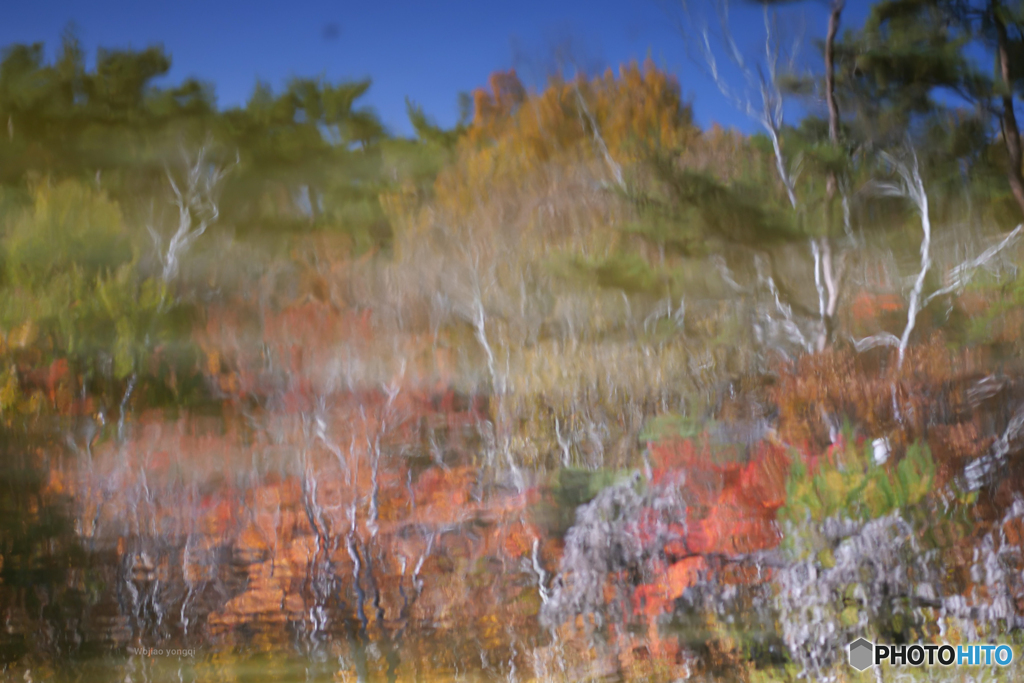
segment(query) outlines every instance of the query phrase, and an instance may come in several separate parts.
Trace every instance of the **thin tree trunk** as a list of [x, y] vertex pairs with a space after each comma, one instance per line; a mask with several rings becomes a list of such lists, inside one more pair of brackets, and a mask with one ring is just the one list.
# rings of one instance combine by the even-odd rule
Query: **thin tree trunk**
[[1008, 156], [1007, 174], [1010, 187], [1022, 213], [1024, 213], [1024, 178], [1022, 178], [1022, 151], [1020, 134], [1015, 114], [1010, 70], [1007, 29], [998, 12], [998, 1], [993, 6], [992, 16], [996, 30], [999, 65], [1005, 93], [1002, 97], [1003, 111], [1000, 119], [1003, 137]]
[[[826, 102], [829, 114], [829, 136], [832, 146], [838, 147], [840, 140], [839, 132], [840, 114], [838, 104], [835, 95], [835, 41], [838, 31], [845, 0], [833, 0], [830, 13], [825, 48], [825, 56]], [[827, 194], [830, 219], [833, 200], [837, 188], [838, 178], [833, 169], [829, 174], [827, 182]]]
[[[845, 5], [845, 0], [835, 0], [832, 4], [825, 47], [826, 93], [826, 101], [829, 113], [829, 130], [830, 140], [834, 146], [839, 144], [839, 120], [840, 114], [835, 94], [835, 40], [837, 35], [843, 9]], [[834, 172], [831, 177], [834, 179]]]
[[[827, 197], [827, 233], [820, 241], [819, 252], [821, 257], [827, 290], [827, 303], [823, 299], [822, 314], [822, 330], [818, 342], [818, 351], [824, 350], [832, 333], [833, 319], [838, 301], [838, 274], [833, 267], [831, 243], [832, 220], [834, 200], [838, 185], [838, 178], [835, 170], [829, 170], [826, 187]], [[829, 114], [829, 138], [832, 145], [838, 148], [840, 141], [839, 131], [840, 113], [835, 94], [835, 41], [846, 0], [833, 0], [829, 20], [825, 48], [825, 76], [826, 102]]]

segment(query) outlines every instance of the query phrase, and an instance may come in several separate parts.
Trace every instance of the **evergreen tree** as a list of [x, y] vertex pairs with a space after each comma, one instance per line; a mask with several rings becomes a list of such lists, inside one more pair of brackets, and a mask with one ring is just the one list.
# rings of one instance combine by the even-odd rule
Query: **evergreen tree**
[[[996, 138], [1002, 150], [1001, 164], [1009, 189], [1021, 213], [1024, 213], [1024, 160], [1015, 105], [1024, 92], [1024, 4], [1018, 0], [886, 0], [875, 5], [863, 30], [843, 46], [850, 63], [849, 84], [858, 108], [858, 118], [868, 138], [878, 141], [919, 128], [922, 120], [942, 109], [935, 96], [940, 89], [951, 91], [999, 126]], [[989, 75], [983, 66], [986, 59], [994, 66]]]

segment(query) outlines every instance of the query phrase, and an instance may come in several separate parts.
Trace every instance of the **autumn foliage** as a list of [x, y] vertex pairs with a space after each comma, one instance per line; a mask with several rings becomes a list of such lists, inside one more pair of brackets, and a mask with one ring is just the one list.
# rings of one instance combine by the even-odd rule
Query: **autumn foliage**
[[[782, 607], [796, 566], [827, 574], [844, 551], [857, 571], [871, 543], [920, 543], [922, 557], [949, 550], [948, 573], [934, 586], [949, 604], [985, 605], [974, 558], [1002, 532], [1007, 555], [1019, 543], [1019, 419], [1022, 292], [1013, 267], [995, 268], [942, 294], [920, 313], [904, 356], [893, 347], [912, 307], [876, 244], [836, 262], [849, 278], [818, 349], [796, 322], [826, 307], [812, 210], [790, 212], [769, 141], [717, 127], [699, 131], [676, 78], [649, 60], [591, 77], [555, 78], [537, 90], [525, 87], [514, 70], [497, 72], [474, 95], [466, 125], [443, 131], [420, 116], [417, 140], [387, 140], [372, 114], [352, 106], [367, 86], [296, 81], [280, 96], [261, 89], [248, 109], [231, 113], [212, 151], [230, 161], [228, 141], [241, 148], [224, 194], [225, 218], [198, 238], [171, 278], [158, 215], [133, 201], [130, 182], [34, 177], [3, 216], [0, 321], [0, 441], [9, 434], [13, 459], [40, 473], [32, 488], [0, 479], [20, 513], [0, 521], [0, 612], [13, 633], [62, 633], [59, 647], [103, 650], [162, 643], [257, 651], [302, 650], [341, 663], [332, 674], [399, 679], [450, 677], [472, 659], [488, 677], [671, 679], [694, 673], [751, 678], [757, 666], [805, 664], [776, 632], [802, 629]], [[866, 582], [840, 584], [821, 604], [882, 633], [905, 622], [845, 612], [847, 596], [871, 593]], [[55, 553], [59, 590], [35, 592], [34, 562], [62, 544], [76, 549], [79, 566]], [[993, 463], [970, 492], [964, 472], [981, 462]], [[66, 619], [46, 608], [64, 599], [84, 616]], [[781, 214], [790, 233], [754, 234]], [[343, 143], [326, 143], [321, 129], [343, 135]]]
[[517, 183], [536, 182], [537, 173], [560, 171], [567, 175], [575, 172], [575, 167], [603, 167], [609, 160], [622, 166], [642, 158], [646, 146], [680, 149], [697, 135], [689, 105], [682, 100], [679, 83], [648, 60], [642, 67], [635, 63], [622, 67], [617, 75], [610, 70], [598, 77], [552, 82], [539, 93], [528, 92], [513, 71], [492, 75], [489, 90], [474, 91], [474, 116], [466, 137], [459, 143], [458, 162], [439, 174], [436, 186], [438, 205], [459, 217], [474, 209], [489, 192], [512, 190]]
[[[687, 502], [687, 517], [669, 529], [675, 537], [664, 545], [664, 567], [658, 570], [649, 582], [637, 587], [634, 597], [636, 609], [650, 615], [657, 615], [671, 607], [674, 601], [714, 567], [721, 571], [722, 559], [737, 558], [776, 547], [782, 538], [775, 522], [776, 511], [785, 504], [789, 456], [783, 447], [769, 443], [759, 443], [746, 462], [717, 462], [711, 445], [705, 440], [671, 440], [649, 444], [653, 471], [652, 486], [673, 486]], [[726, 568], [721, 578], [726, 582], [755, 580], [750, 576]], [[654, 541], [656, 535], [646, 532], [642, 521], [638, 533], [642, 542]]]

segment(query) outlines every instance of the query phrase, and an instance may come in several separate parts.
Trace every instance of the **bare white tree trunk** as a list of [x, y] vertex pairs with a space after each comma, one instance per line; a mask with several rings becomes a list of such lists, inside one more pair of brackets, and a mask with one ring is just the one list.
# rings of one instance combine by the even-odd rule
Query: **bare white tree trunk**
[[475, 294], [473, 303], [472, 320], [475, 336], [486, 356], [488, 371], [495, 391], [499, 394], [504, 394], [504, 380], [498, 375], [495, 356], [487, 337], [486, 328], [486, 315], [482, 299], [482, 293], [478, 290]]
[[[976, 271], [983, 268], [993, 269], [998, 257], [1007, 249], [1016, 243], [1024, 232], [1024, 224], [1020, 224], [1002, 240], [986, 249], [976, 257], [967, 259], [950, 270], [946, 279], [950, 283], [925, 297], [922, 297], [915, 316], [936, 298], [962, 291], [970, 281]], [[862, 351], [879, 346], [887, 346], [900, 347], [908, 333], [908, 328], [911, 332], [914, 326], [908, 313], [908, 321], [902, 338], [887, 332], [883, 332], [858, 340], [854, 340], [857, 350]], [[923, 283], [920, 273], [915, 282], [915, 291], [919, 281]], [[922, 253], [922, 266], [925, 260]]]
[[843, 264], [842, 258], [837, 269], [832, 249], [832, 242], [827, 236], [811, 240], [811, 246], [814, 263], [815, 284], [819, 302], [819, 309], [820, 327], [816, 344], [816, 351], [823, 351], [828, 343], [831, 322], [837, 312], [840, 293], [840, 282], [842, 278]]
[[584, 116], [589, 123], [595, 143], [602, 154], [605, 161], [619, 189], [626, 190], [621, 167], [613, 158], [600, 132], [597, 122], [591, 113], [584, 100], [577, 83], [575, 90], [577, 97], [580, 118], [582, 124]]
[[[778, 77], [780, 54], [767, 2], [764, 7], [765, 46], [763, 64], [756, 69], [747, 64], [728, 27], [728, 2], [724, 0], [717, 5], [723, 41], [732, 62], [742, 72], [748, 88], [757, 92], [758, 102], [748, 94], [739, 94], [725, 80], [711, 45], [710, 29], [705, 25], [700, 29], [699, 47], [709, 73], [721, 94], [737, 108], [762, 127], [771, 141], [776, 169], [793, 212], [803, 209], [796, 193], [796, 183], [800, 175], [801, 159], [788, 160], [781, 147], [780, 134], [784, 124], [784, 100]], [[779, 320], [766, 310], [762, 312], [770, 327], [781, 329], [790, 340], [796, 342], [806, 351], [823, 350], [828, 342], [831, 322], [838, 308], [842, 268], [836, 268], [830, 238], [823, 237], [809, 239], [814, 266], [814, 280], [819, 303], [818, 335], [814, 341], [808, 339], [794, 320], [791, 309], [779, 300], [778, 289], [770, 278], [759, 277], [767, 285], [776, 305], [776, 311], [784, 316]], [[842, 191], [845, 232], [851, 233], [848, 194]], [[840, 12], [843, 5], [837, 3]]]
[[495, 352], [487, 332], [487, 308], [485, 302], [485, 293], [492, 289], [496, 279], [494, 272], [495, 264], [488, 264], [485, 274], [481, 256], [471, 245], [464, 245], [460, 248], [463, 258], [463, 263], [454, 263], [449, 276], [442, 283], [450, 287], [453, 312], [471, 325], [474, 332], [474, 336], [485, 355], [488, 373], [494, 391], [498, 394], [504, 394], [506, 389], [506, 376], [499, 371]]
[[965, 260], [950, 271], [949, 276], [950, 284], [930, 294], [921, 305], [925, 306], [937, 297], [960, 291], [968, 284], [975, 271], [982, 268], [988, 268], [999, 254], [1012, 245], [1019, 239], [1024, 229], [1024, 224], [1019, 225], [998, 243], [990, 247], [975, 258]]
[[907, 160], [897, 158], [887, 153], [882, 153], [882, 157], [891, 165], [899, 177], [899, 182], [888, 182], [876, 183], [875, 187], [882, 196], [900, 197], [910, 200], [918, 213], [923, 234], [920, 249], [920, 267], [910, 294], [907, 318], [902, 335], [898, 337], [889, 333], [882, 333], [854, 342], [859, 351], [882, 345], [896, 346], [898, 350], [898, 368], [902, 367], [910, 337], [916, 325], [916, 318], [927, 301], [923, 297], [924, 284], [932, 264], [931, 255], [932, 228], [930, 218], [928, 196], [920, 175], [917, 155], [912, 146], [908, 146]]
[[700, 48], [709, 73], [720, 93], [736, 107], [764, 129], [772, 144], [777, 173], [784, 186], [791, 207], [795, 210], [800, 206], [796, 194], [796, 181], [799, 175], [799, 159], [791, 167], [781, 149], [780, 132], [784, 124], [784, 101], [778, 79], [779, 49], [773, 33], [767, 3], [764, 8], [765, 38], [765, 68], [752, 69], [747, 63], [732, 37], [728, 24], [728, 2], [722, 2], [719, 6], [719, 17], [723, 38], [732, 61], [742, 72], [749, 86], [758, 92], [760, 100], [759, 106], [748, 94], [740, 95], [727, 83], [720, 69], [711, 44], [710, 30], [705, 24], [700, 31]]
[[161, 278], [166, 282], [172, 279], [178, 272], [181, 259], [196, 241], [219, 216], [219, 209], [216, 196], [220, 185], [230, 168], [216, 166], [207, 161], [210, 145], [209, 140], [199, 150], [193, 159], [186, 150], [182, 150], [185, 169], [185, 175], [182, 181], [176, 180], [169, 167], [165, 172], [174, 197], [173, 202], [178, 211], [177, 227], [165, 246], [163, 238], [152, 224], [147, 227], [158, 253], [162, 268]]

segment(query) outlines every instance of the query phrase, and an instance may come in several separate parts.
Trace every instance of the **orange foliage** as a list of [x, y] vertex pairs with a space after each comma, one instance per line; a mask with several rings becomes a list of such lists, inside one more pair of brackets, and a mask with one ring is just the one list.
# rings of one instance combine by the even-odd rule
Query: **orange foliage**
[[79, 415], [91, 412], [91, 401], [85, 402], [75, 396], [76, 378], [72, 376], [67, 359], [59, 358], [46, 365], [41, 367], [20, 363], [16, 366], [18, 371], [20, 390], [25, 397], [38, 392], [60, 415]]
[[861, 292], [854, 300], [852, 304], [852, 313], [856, 321], [876, 320], [881, 313], [892, 313], [900, 311], [904, 306], [903, 300], [895, 294], [888, 294], [872, 295], [866, 292]]
[[[688, 505], [685, 523], [670, 524], [669, 531], [678, 537], [665, 544], [664, 551], [669, 563], [656, 569], [654, 581], [638, 587], [633, 595], [635, 612], [653, 616], [662, 612], [709, 568], [707, 558], [715, 556], [735, 556], [773, 548], [781, 541], [781, 535], [774, 521], [776, 512], [785, 502], [789, 458], [781, 446], [762, 442], [755, 446], [746, 462], [715, 462], [713, 448], [707, 440], [670, 439], [649, 445], [653, 466], [653, 485], [676, 485]], [[731, 570], [727, 579], [731, 582], [744, 582], [758, 578]], [[648, 516], [641, 520], [640, 538], [648, 542], [654, 538], [653, 532], [644, 529]]]
[[702, 573], [707, 570], [707, 562], [703, 557], [698, 556], [681, 559], [657, 572], [658, 580], [653, 583], [643, 584], [637, 587], [633, 595], [633, 605], [634, 613], [654, 617], [660, 615], [672, 601], [683, 595], [686, 589], [695, 584]]
[[[935, 333], [926, 342], [909, 346], [902, 369], [895, 366], [896, 349], [877, 349], [868, 353], [859, 353], [849, 348], [832, 348], [820, 353], [807, 355], [790, 364], [780, 365], [779, 382], [769, 391], [769, 399], [779, 407], [778, 433], [788, 443], [809, 445], [803, 451], [809, 453], [826, 449], [829, 442], [828, 428], [821, 416], [829, 415], [838, 420], [847, 420], [856, 427], [858, 438], [888, 438], [896, 451], [917, 440], [925, 440], [934, 455], [938, 469], [937, 487], [950, 479], [966, 463], [965, 459], [979, 455], [988, 447], [990, 429], [984, 403], [971, 399], [971, 387], [987, 374], [992, 362], [988, 349], [967, 346], [953, 352], [941, 334]], [[934, 419], [936, 407], [944, 407], [941, 416], [945, 424]]]
[[687, 140], [694, 133], [689, 106], [682, 101], [678, 82], [648, 59], [642, 68], [635, 62], [618, 70], [617, 78], [609, 68], [602, 76], [589, 80], [582, 77], [572, 82], [554, 81], [541, 93], [527, 95], [513, 71], [493, 75], [490, 79], [490, 93], [479, 89], [474, 94], [475, 112], [468, 139], [473, 146], [486, 142], [500, 145], [507, 142], [519, 145], [519, 151], [535, 161], [543, 161], [575, 147], [590, 147], [594, 132], [581, 123], [592, 116], [611, 154], [628, 154], [630, 145], [635, 143], [660, 144], [672, 148]]
[[459, 147], [459, 162], [439, 175], [436, 188], [440, 206], [459, 215], [476, 206], [478, 199], [494, 191], [496, 184], [514, 187], [545, 164], [557, 161], [567, 167], [596, 160], [603, 164], [602, 152], [594, 141], [593, 123], [613, 158], [624, 164], [636, 159], [638, 151], [647, 145], [676, 149], [696, 135], [689, 106], [682, 101], [678, 82], [648, 60], [642, 67], [635, 63], [622, 67], [617, 77], [611, 70], [591, 80], [581, 78], [571, 82], [553, 81], [543, 92], [527, 94], [513, 71], [495, 73], [490, 80], [490, 92], [480, 89], [474, 93], [474, 120], [468, 134]]
[[474, 130], [479, 130], [496, 125], [501, 120], [511, 115], [515, 107], [522, 103], [526, 96], [526, 92], [518, 78], [514, 68], [506, 72], [495, 72], [489, 78], [490, 92], [481, 88], [474, 90], [473, 94], [474, 110], [472, 123]]
[[[459, 632], [469, 627], [497, 642], [507, 636], [506, 628], [531, 628], [532, 616], [518, 605], [521, 598], [536, 599], [536, 577], [519, 558], [532, 558], [535, 551], [543, 566], [554, 566], [558, 545], [539, 527], [529, 521], [528, 507], [537, 503], [539, 492], [481, 491], [480, 471], [473, 467], [436, 465], [411, 469], [411, 461], [383, 448], [379, 470], [374, 477], [370, 444], [381, 427], [377, 417], [386, 398], [369, 392], [337, 397], [329, 416], [331, 432], [354, 455], [347, 462], [350, 477], [323, 445], [303, 440], [300, 418], [279, 414], [278, 442], [259, 433], [244, 435], [217, 420], [160, 421], [156, 413], [141, 415], [123, 443], [98, 445], [92, 467], [75, 472], [53, 471], [48, 492], [75, 497], [84, 536], [122, 557], [140, 553], [138, 544], [125, 539], [122, 530], [130, 517], [142, 538], [153, 532], [172, 545], [188, 538], [189, 547], [178, 570], [187, 582], [213, 581], [217, 566], [209, 558], [221, 548], [229, 549], [233, 563], [245, 573], [245, 585], [208, 616], [209, 637], [230, 641], [248, 629], [265, 627], [278, 634], [282, 624], [307, 619], [312, 603], [308, 578], [315, 562], [329, 562], [336, 568], [339, 591], [354, 591], [350, 547], [374, 566], [372, 582], [379, 588], [381, 614], [387, 628], [396, 629], [399, 619], [430, 624], [431, 630]], [[479, 402], [450, 392], [429, 396], [403, 392], [391, 403], [395, 413], [438, 410], [469, 413], [481, 407]], [[269, 473], [243, 477], [255, 455], [285, 446], [284, 459]], [[414, 432], [403, 431], [404, 420], [380, 435], [382, 442], [414, 443]], [[509, 572], [524, 572], [528, 580], [507, 581]]]

